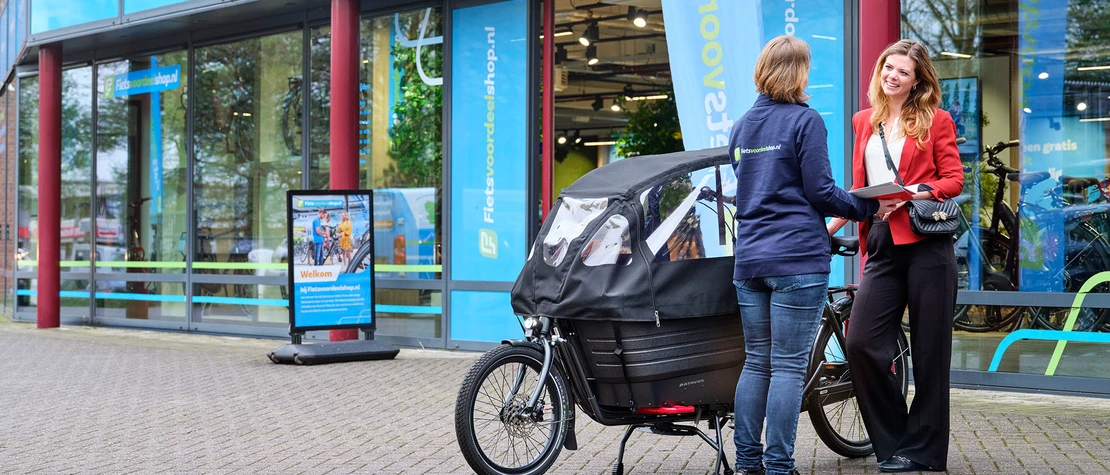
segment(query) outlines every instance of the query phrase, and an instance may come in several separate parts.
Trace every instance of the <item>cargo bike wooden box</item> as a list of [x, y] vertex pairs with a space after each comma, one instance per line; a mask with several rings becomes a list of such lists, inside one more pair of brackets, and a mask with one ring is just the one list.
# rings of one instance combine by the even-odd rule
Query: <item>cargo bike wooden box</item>
[[[591, 171], [564, 190], [542, 226], [512, 291], [512, 310], [522, 318], [523, 339], [506, 341], [480, 358], [465, 377], [456, 402], [456, 436], [465, 459], [478, 474], [529, 474], [546, 472], [563, 449], [576, 450], [575, 417], [579, 411], [605, 426], [626, 426], [613, 472], [622, 474], [625, 445], [633, 430], [639, 428], [661, 435], [697, 435], [716, 451], [713, 471], [731, 473], [721, 434], [732, 416], [735, 387], [744, 362], [743, 331], [732, 280], [732, 200], [736, 184], [725, 148], [630, 158]], [[850, 311], [852, 288], [833, 288], [812, 354], [803, 403], [823, 441], [842, 456], [865, 456], [872, 450], [855, 405], [849, 372], [843, 358], [843, 322]], [[905, 358], [895, 362], [893, 376], [907, 388]], [[856, 242], [838, 238], [834, 243], [842, 254], [854, 253]], [[706, 421], [708, 433], [697, 426]]]

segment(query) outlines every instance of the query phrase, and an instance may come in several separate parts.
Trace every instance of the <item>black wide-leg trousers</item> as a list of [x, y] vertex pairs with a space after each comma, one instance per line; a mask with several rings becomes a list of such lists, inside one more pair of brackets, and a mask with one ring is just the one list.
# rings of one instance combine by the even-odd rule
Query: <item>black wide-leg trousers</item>
[[[868, 255], [847, 330], [847, 357], [860, 410], [878, 460], [883, 461], [896, 454], [938, 470], [946, 469], [950, 427], [949, 385], [952, 342], [952, 323], [957, 291], [957, 271], [952, 239], [943, 237], [930, 238], [911, 244], [895, 246], [887, 222], [875, 221], [866, 239]], [[893, 362], [898, 357], [897, 334], [906, 307], [909, 311], [911, 353], [915, 392], [911, 407], [907, 408], [900, 382], [891, 371]]]

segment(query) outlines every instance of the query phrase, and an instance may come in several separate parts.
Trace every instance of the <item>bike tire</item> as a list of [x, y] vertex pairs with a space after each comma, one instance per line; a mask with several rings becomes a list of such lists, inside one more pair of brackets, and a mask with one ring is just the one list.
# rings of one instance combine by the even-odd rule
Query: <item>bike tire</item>
[[[1067, 266], [1065, 270], [1065, 292], [1078, 292], [1087, 279], [1100, 272], [1110, 269], [1110, 243], [1095, 230], [1084, 224], [1073, 226], [1068, 232], [1064, 246], [1066, 250], [1065, 259]], [[1110, 309], [1084, 307], [1079, 310], [1079, 316], [1071, 331], [1092, 332], [1101, 331], [1110, 324]], [[1033, 307], [1032, 311], [1034, 324], [1042, 328], [1054, 330], [1063, 330], [1070, 313], [1070, 307]], [[1110, 284], [1103, 283], [1092, 288], [1089, 293], [1101, 293], [1110, 292]], [[1084, 247], [1073, 246], [1072, 243], [1090, 243]]]
[[[484, 354], [469, 370], [458, 393], [455, 409], [455, 426], [456, 438], [463, 455], [470, 467], [478, 474], [504, 474], [525, 475], [545, 473], [558, 457], [566, 437], [568, 424], [564, 417], [573, 414], [564, 380], [556, 365], [552, 364], [540, 400], [544, 404], [539, 420], [522, 413], [521, 403], [526, 402], [531, 393], [542, 366], [543, 356], [537, 348], [529, 347], [502, 345]], [[518, 374], [522, 369], [524, 374], [516, 394], [508, 394]], [[506, 445], [503, 453], [497, 453], [503, 437]], [[534, 442], [538, 448], [534, 457], [529, 442]], [[520, 451], [524, 452], [526, 461], [520, 462], [518, 456]], [[482, 435], [493, 434], [485, 444]], [[546, 434], [532, 435], [538, 429]]]
[[[976, 333], [998, 331], [1011, 331], [1020, 326], [1026, 307], [1013, 307], [990, 305], [958, 304], [955, 309], [953, 324], [955, 330]], [[1008, 261], [1010, 240], [1007, 236], [984, 228], [977, 228], [982, 251], [980, 266], [982, 275], [1004, 272]], [[1015, 290], [1009, 281], [1001, 282], [996, 279], [988, 279], [981, 284], [979, 289], [971, 290], [998, 291]], [[970, 266], [966, 257], [957, 259], [958, 273], [962, 275], [967, 273]], [[960, 288], [967, 288], [966, 282]], [[908, 325], [903, 327], [908, 330]]]
[[[851, 369], [833, 370], [831, 376], [821, 376], [809, 397], [808, 412], [816, 433], [825, 445], [839, 455], [851, 458], [865, 457], [872, 454], [874, 450], [863, 421], [851, 382]], [[823, 370], [827, 364], [834, 366], [847, 365], [844, 343], [838, 339], [830, 326], [823, 325], [812, 350], [807, 376]], [[893, 374], [901, 386], [903, 396], [907, 396], [909, 381], [909, 348], [905, 332], [899, 328], [897, 339], [898, 356], [892, 364]]]
[[367, 266], [372, 266], [372, 263], [367, 263], [366, 266], [363, 266], [364, 261], [371, 255], [373, 249], [369, 242], [364, 242], [352, 256], [351, 260], [345, 266], [343, 273], [356, 273]]

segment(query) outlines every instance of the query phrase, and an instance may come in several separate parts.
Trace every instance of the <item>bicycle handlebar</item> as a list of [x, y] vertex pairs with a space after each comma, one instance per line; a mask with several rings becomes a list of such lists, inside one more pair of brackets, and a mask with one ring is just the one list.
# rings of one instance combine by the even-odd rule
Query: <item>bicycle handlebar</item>
[[1013, 139], [1006, 142], [1001, 141], [994, 145], [995, 146], [988, 147], [987, 152], [989, 156], [993, 156], [998, 154], [1007, 148], [1012, 147], [1019, 145], [1019, 139]]

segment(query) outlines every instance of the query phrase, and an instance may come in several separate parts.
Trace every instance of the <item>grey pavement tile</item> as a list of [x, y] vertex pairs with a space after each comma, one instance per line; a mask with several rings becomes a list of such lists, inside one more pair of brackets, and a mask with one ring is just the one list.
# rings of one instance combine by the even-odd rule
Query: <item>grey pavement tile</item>
[[[270, 364], [263, 354], [279, 344], [272, 341], [95, 328], [78, 331], [36, 331], [0, 323], [0, 402], [0, 473], [374, 473], [471, 473], [455, 441], [453, 412], [456, 392], [476, 354], [404, 350], [397, 360], [300, 367]], [[952, 438], [948, 473], [1110, 473], [1110, 406], [1105, 400], [953, 389]], [[626, 473], [706, 473], [711, 469], [715, 452], [695, 438], [667, 437], [635, 432], [627, 445]], [[600, 426], [581, 413], [577, 429], [580, 451], [563, 451], [551, 473], [610, 473], [622, 428]], [[843, 459], [821, 444], [805, 414], [801, 415], [795, 457], [801, 474], [878, 474], [875, 458]], [[724, 431], [728, 460], [733, 461], [731, 431]]]

